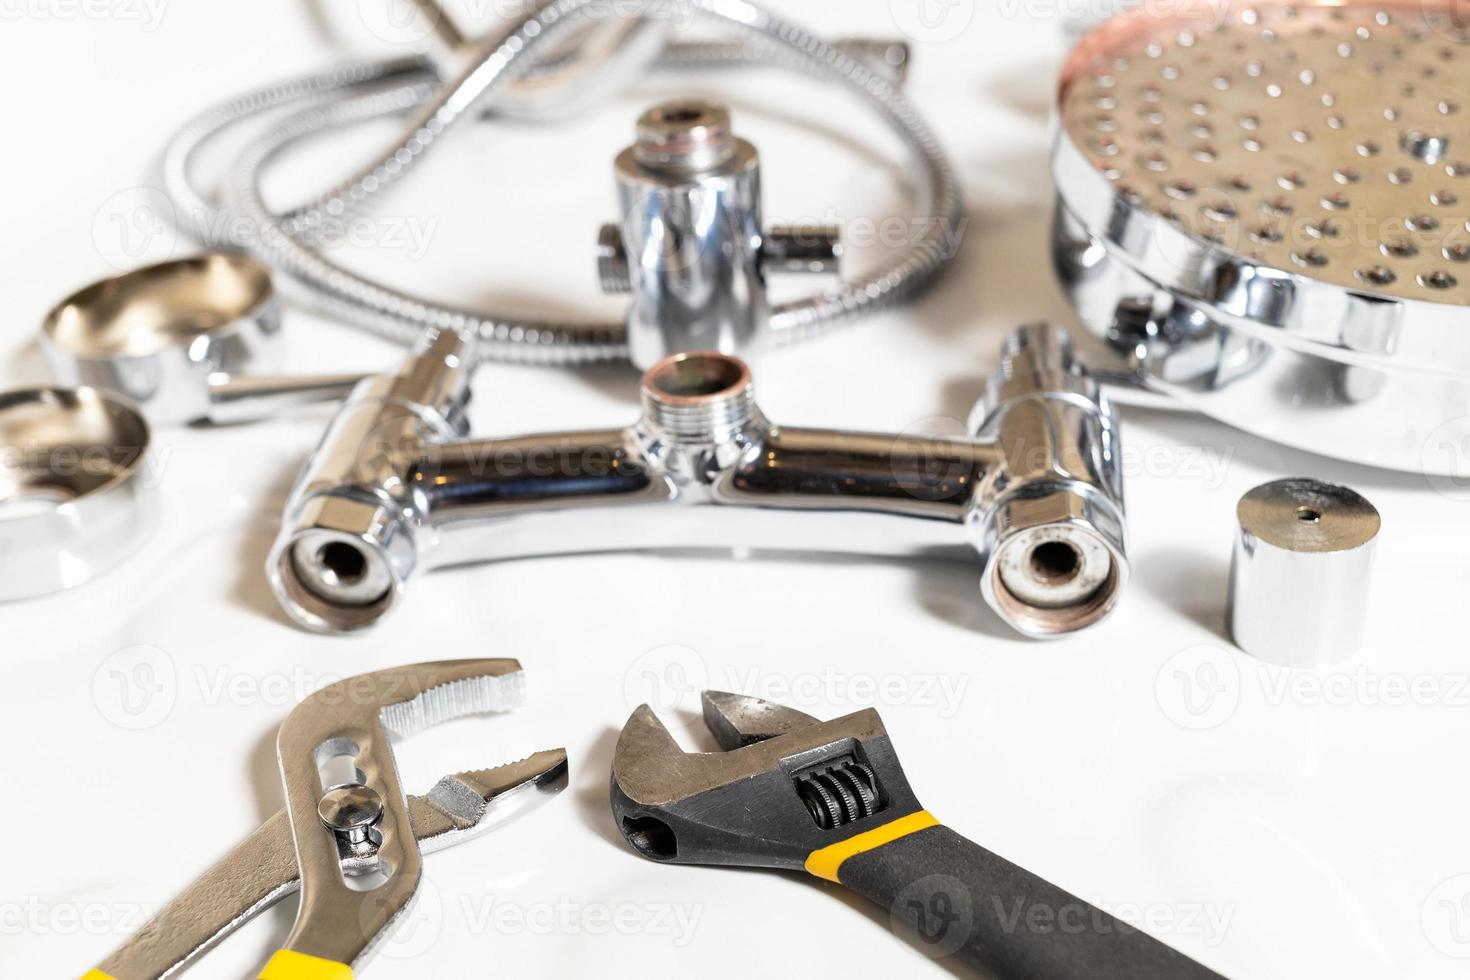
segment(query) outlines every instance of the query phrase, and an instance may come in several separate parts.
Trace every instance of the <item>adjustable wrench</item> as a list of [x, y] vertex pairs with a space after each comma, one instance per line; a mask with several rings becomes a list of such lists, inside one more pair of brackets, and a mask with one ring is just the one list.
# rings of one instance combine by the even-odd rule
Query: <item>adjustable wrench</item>
[[410, 905], [420, 884], [421, 854], [449, 847], [486, 831], [565, 788], [568, 774], [565, 750], [546, 750], [509, 765], [443, 777], [426, 796], [404, 796], [388, 739], [471, 714], [510, 709], [522, 700], [524, 688], [519, 662], [508, 658], [416, 664], [349, 678], [318, 691], [295, 708], [280, 729], [276, 743], [287, 804], [174, 899], [83, 980], [150, 980], [177, 975], [244, 923], [299, 888], [302, 898], [292, 933], [260, 974], [262, 980], [349, 980]]
[[878, 713], [871, 708], [825, 723], [793, 709], [742, 695], [704, 692], [704, 719], [724, 752], [685, 753], [647, 705], [640, 706], [625, 725], [615, 749], [611, 783], [612, 808], [621, 832], [636, 851], [653, 861], [800, 870], [847, 887], [889, 910], [896, 929], [936, 958], [966, 965], [998, 980], [1221, 980], [1220, 976], [1161, 943], [950, 830], [920, 805], [908, 783]]

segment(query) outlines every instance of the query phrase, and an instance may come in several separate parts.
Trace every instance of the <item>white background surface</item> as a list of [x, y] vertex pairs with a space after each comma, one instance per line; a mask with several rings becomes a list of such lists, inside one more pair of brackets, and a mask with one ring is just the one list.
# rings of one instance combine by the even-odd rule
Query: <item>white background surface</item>
[[[888, 932], [884, 915], [799, 876], [650, 865], [627, 851], [609, 816], [606, 784], [614, 734], [634, 705], [654, 697], [701, 747], [691, 693], [703, 685], [774, 697], [826, 718], [876, 703], [924, 802], [960, 832], [1086, 898], [1148, 925], [1160, 937], [1233, 978], [1461, 977], [1470, 965], [1470, 852], [1464, 759], [1470, 718], [1463, 622], [1467, 501], [1418, 478], [1301, 455], [1190, 417], [1129, 412], [1124, 430], [1135, 577], [1119, 613], [1099, 629], [1047, 646], [1012, 637], [979, 600], [975, 568], [914, 563], [631, 555], [528, 561], [451, 571], [418, 580], [398, 614], [372, 634], [347, 640], [312, 637], [285, 624], [261, 571], [290, 479], [323, 425], [319, 416], [224, 430], [158, 432], [158, 523], [145, 551], [116, 573], [67, 596], [0, 608], [5, 867], [0, 874], [0, 975], [77, 976], [281, 803], [272, 744], [276, 727], [299, 696], [334, 678], [411, 660], [514, 655], [526, 664], [534, 703], [512, 715], [457, 723], [399, 747], [409, 788], [560, 744], [572, 753], [572, 788], [530, 818], [427, 861], [425, 895], [408, 932], [369, 968], [372, 976], [942, 976]], [[338, 3], [102, 0], [95, 7], [3, 0], [0, 54], [5, 141], [0, 242], [0, 379], [21, 384], [45, 380], [32, 336], [46, 308], [75, 287], [115, 269], [190, 250], [157, 219], [154, 162], [164, 139], [190, 112], [238, 90], [347, 56], [401, 49], [404, 37], [379, 38], [384, 0]], [[972, 228], [957, 270], [918, 306], [768, 359], [757, 377], [767, 413], [783, 421], [883, 430], [954, 425], [977, 396], [1001, 335], [1021, 319], [1068, 317], [1047, 268], [1047, 107], [1068, 3], [950, 0], [918, 35], [910, 92], [946, 143], [967, 186]], [[596, 114], [555, 128], [482, 124], [461, 133], [377, 213], [423, 240], [386, 237], [350, 260], [423, 293], [539, 312], [618, 310], [596, 294], [590, 249], [598, 223], [615, 215], [610, 163], [642, 105], [688, 90], [730, 99], [741, 130], [763, 150], [770, 219], [870, 221], [904, 211], [901, 168], [873, 118], [805, 81], [775, 73], [653, 79]], [[1327, 671], [1281, 673], [1236, 652], [1219, 636], [1235, 500], [1252, 485], [1287, 474], [1347, 481], [1375, 501], [1385, 517], [1368, 631], [1358, 658]], [[637, 379], [629, 368], [582, 372], [490, 366], [477, 378], [474, 423], [485, 434], [616, 423], [634, 415]], [[336, 370], [389, 365], [393, 348], [296, 312], [287, 316], [293, 367]], [[902, 0], [810, 0], [774, 5], [822, 32], [889, 35], [917, 21]], [[389, 132], [370, 129], [302, 154], [280, 180], [281, 201], [325, 185]], [[203, 976], [248, 975], [289, 928], [288, 901], [210, 955]]]

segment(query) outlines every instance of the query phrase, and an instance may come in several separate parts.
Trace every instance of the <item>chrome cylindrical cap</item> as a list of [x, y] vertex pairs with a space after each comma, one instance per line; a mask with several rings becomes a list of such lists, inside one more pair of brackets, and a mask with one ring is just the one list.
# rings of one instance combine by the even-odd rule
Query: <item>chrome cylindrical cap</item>
[[1242, 498], [1237, 507], [1238, 527], [1233, 553], [1227, 620], [1234, 641], [1245, 651], [1264, 660], [1286, 666], [1311, 666], [1344, 660], [1358, 650], [1364, 629], [1376, 539], [1381, 523], [1379, 512], [1364, 497], [1348, 488], [1309, 479], [1284, 479], [1257, 487]]

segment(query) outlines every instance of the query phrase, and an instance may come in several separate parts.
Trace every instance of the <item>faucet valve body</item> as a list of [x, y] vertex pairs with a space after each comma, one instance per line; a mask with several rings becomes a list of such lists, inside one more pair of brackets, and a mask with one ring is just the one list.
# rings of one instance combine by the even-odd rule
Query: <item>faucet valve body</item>
[[602, 227], [598, 242], [598, 275], [605, 293], [632, 295], [627, 322], [630, 357], [643, 370], [672, 354], [698, 350], [753, 356], [762, 348], [770, 312], [765, 280], [768, 272], [836, 273], [842, 251], [836, 230], [828, 228], [763, 228], [759, 156], [754, 145], [734, 135], [726, 106], [700, 100], [682, 100], [651, 107], [638, 121], [636, 142], [616, 157], [615, 172], [623, 221]]
[[464, 366], [451, 340], [431, 345], [393, 377], [365, 381], [331, 426], [291, 498], [270, 563], [271, 581], [286, 611], [303, 627], [344, 633], [372, 625], [401, 597], [411, 577], [430, 567], [561, 553], [685, 547], [730, 547], [964, 558], [982, 561], [981, 595], [1004, 619], [1025, 636], [1055, 636], [1096, 623], [1112, 609], [1127, 577], [1117, 423], [1111, 406], [1075, 361], [1064, 333], [1042, 325], [1017, 330], [1004, 348], [1000, 365], [963, 438], [847, 432], [775, 426], [760, 411], [747, 364], [718, 351], [670, 355], [644, 373], [642, 418], [629, 427], [487, 440], [463, 439]]
[[426, 546], [422, 507], [413, 484], [413, 471], [422, 445], [464, 438], [468, 430], [464, 412], [469, 396], [468, 341], [455, 331], [429, 334], [396, 375], [371, 376], [360, 382], [340, 408], [306, 465], [291, 494], [282, 531], [268, 561], [268, 574], [274, 591], [294, 620], [309, 628], [330, 633], [371, 626], [392, 606], [419, 565]]

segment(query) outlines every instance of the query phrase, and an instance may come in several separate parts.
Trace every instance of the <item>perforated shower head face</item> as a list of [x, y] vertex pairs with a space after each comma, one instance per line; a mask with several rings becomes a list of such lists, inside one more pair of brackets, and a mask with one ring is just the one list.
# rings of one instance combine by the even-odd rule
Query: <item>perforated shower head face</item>
[[1084, 40], [1068, 65], [1059, 104], [1064, 133], [1123, 201], [1245, 260], [1333, 286], [1404, 300], [1466, 305], [1470, 296], [1470, 8], [1457, 19], [1453, 7], [1428, 1], [1361, 4], [1211, 3], [1187, 0], [1166, 10], [1153, 3], [1101, 26]]

